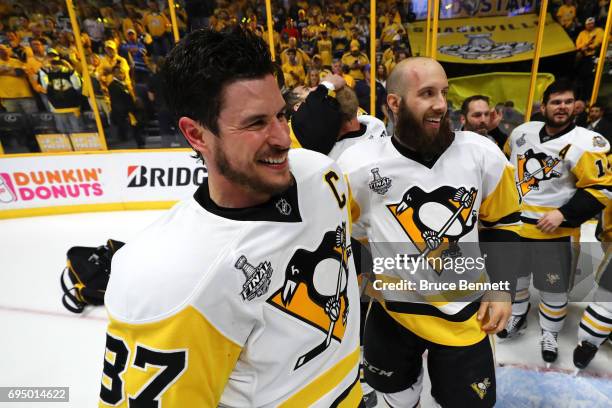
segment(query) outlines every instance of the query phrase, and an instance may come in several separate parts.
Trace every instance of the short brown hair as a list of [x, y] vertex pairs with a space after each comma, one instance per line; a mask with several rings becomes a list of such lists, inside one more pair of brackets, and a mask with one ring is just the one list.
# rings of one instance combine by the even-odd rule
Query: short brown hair
[[342, 123], [346, 123], [356, 117], [359, 106], [359, 102], [355, 93], [350, 87], [345, 86], [336, 92], [336, 100], [338, 101], [342, 115]]

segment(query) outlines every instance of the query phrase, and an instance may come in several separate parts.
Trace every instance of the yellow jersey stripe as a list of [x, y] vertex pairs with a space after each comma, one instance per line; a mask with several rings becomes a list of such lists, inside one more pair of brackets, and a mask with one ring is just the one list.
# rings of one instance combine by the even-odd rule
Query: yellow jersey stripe
[[424, 315], [407, 314], [389, 311], [383, 303], [386, 312], [395, 320], [400, 324], [419, 336], [433, 343], [450, 346], [469, 346], [478, 343], [487, 335], [481, 328], [481, 322], [477, 320], [477, 313], [474, 313], [470, 318], [465, 321], [459, 322], [454, 322], [434, 316]]
[[[217, 406], [232, 371], [242, 350], [241, 346], [225, 336], [194, 307], [189, 306], [176, 314], [162, 320], [140, 324], [123, 322], [110, 316], [108, 333], [124, 342], [130, 351], [130, 362], [138, 345], [153, 350], [187, 350], [187, 370], [168, 388], [160, 395], [160, 405], [172, 407], [207, 406]], [[128, 363], [127, 368], [122, 377], [125, 388], [125, 395], [137, 395], [157, 374], [158, 370], [154, 368], [143, 370]], [[128, 398], [124, 398], [118, 407], [127, 407]], [[100, 400], [100, 408], [109, 406]], [[189, 327], [192, 329], [185, 332], [184, 327]]]
[[550, 309], [541, 303], [540, 304], [539, 306], [541, 311], [547, 315], [552, 316], [558, 316], [556, 317], [565, 316], [567, 313], [567, 308], [565, 307], [562, 309], [558, 311], [554, 311]]
[[359, 381], [359, 377], [357, 377], [357, 381], [352, 385], [350, 390], [346, 398], [340, 402], [337, 406], [339, 408], [352, 408], [359, 407], [360, 403], [362, 402], [363, 394], [361, 386], [361, 382]]
[[524, 223], [521, 228], [520, 232], [520, 236], [525, 238], [538, 239], [551, 239], [564, 237], [571, 236], [575, 233], [577, 228], [561, 227], [557, 228], [553, 233], [545, 233], [539, 230], [536, 225]]
[[491, 222], [496, 222], [504, 217], [514, 213], [520, 212], [518, 191], [515, 186], [514, 175], [514, 167], [508, 164], [504, 169], [499, 181], [493, 192], [483, 199], [479, 212], [479, 217], [482, 221]]
[[610, 327], [603, 326], [593, 321], [588, 315], [584, 314], [582, 318], [585, 321], [591, 326], [597, 329], [598, 330], [605, 332], [609, 332], [612, 328]]
[[337, 364], [329, 369], [295, 394], [278, 407], [284, 408], [310, 406], [314, 404], [319, 399], [331, 391], [354, 370], [358, 369], [360, 354], [359, 346], [350, 354], [345, 357]]

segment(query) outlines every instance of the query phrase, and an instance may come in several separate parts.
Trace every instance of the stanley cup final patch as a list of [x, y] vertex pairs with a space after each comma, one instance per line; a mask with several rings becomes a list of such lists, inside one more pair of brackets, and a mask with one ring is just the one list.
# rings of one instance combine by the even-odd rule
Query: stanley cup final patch
[[379, 168], [372, 168], [371, 171], [373, 178], [373, 180], [369, 182], [369, 188], [373, 191], [381, 195], [383, 195], [388, 191], [392, 184], [392, 180], [388, 177], [380, 175]]
[[243, 254], [235, 263], [235, 268], [242, 271], [245, 275], [246, 281], [243, 285], [243, 289], [240, 294], [243, 300], [247, 300], [250, 301], [267, 293], [270, 283], [273, 270], [269, 261], [262, 262], [257, 266], [251, 265]]

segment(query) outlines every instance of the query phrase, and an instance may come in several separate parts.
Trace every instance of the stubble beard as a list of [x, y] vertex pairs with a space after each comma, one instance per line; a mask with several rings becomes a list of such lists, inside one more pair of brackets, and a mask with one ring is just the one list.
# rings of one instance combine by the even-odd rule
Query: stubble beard
[[289, 174], [286, 182], [282, 183], [271, 183], [255, 175], [236, 169], [230, 162], [223, 149], [222, 150], [218, 142], [214, 147], [216, 163], [218, 170], [226, 179], [242, 187], [255, 193], [273, 196], [282, 193], [292, 186], [294, 182], [293, 177]]

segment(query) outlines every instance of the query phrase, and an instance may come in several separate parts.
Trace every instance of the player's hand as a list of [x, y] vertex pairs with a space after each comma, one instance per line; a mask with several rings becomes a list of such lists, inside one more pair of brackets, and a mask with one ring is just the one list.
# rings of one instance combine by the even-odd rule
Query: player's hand
[[503, 117], [503, 115], [494, 108], [490, 110], [490, 117], [489, 124], [487, 128], [488, 132], [498, 127]]
[[537, 225], [536, 225], [539, 230], [545, 233], [553, 233], [559, 226], [563, 222], [564, 218], [563, 214], [558, 210], [553, 210], [544, 214], [538, 221]]
[[505, 292], [491, 291], [484, 296], [477, 314], [477, 318], [482, 324], [482, 330], [489, 334], [496, 334], [505, 328], [512, 311], [510, 298], [510, 294]]
[[337, 91], [342, 88], [346, 85], [346, 81], [345, 80], [342, 76], [335, 74], [327, 74], [323, 79], [323, 81], [327, 81], [333, 85], [335, 90]]

